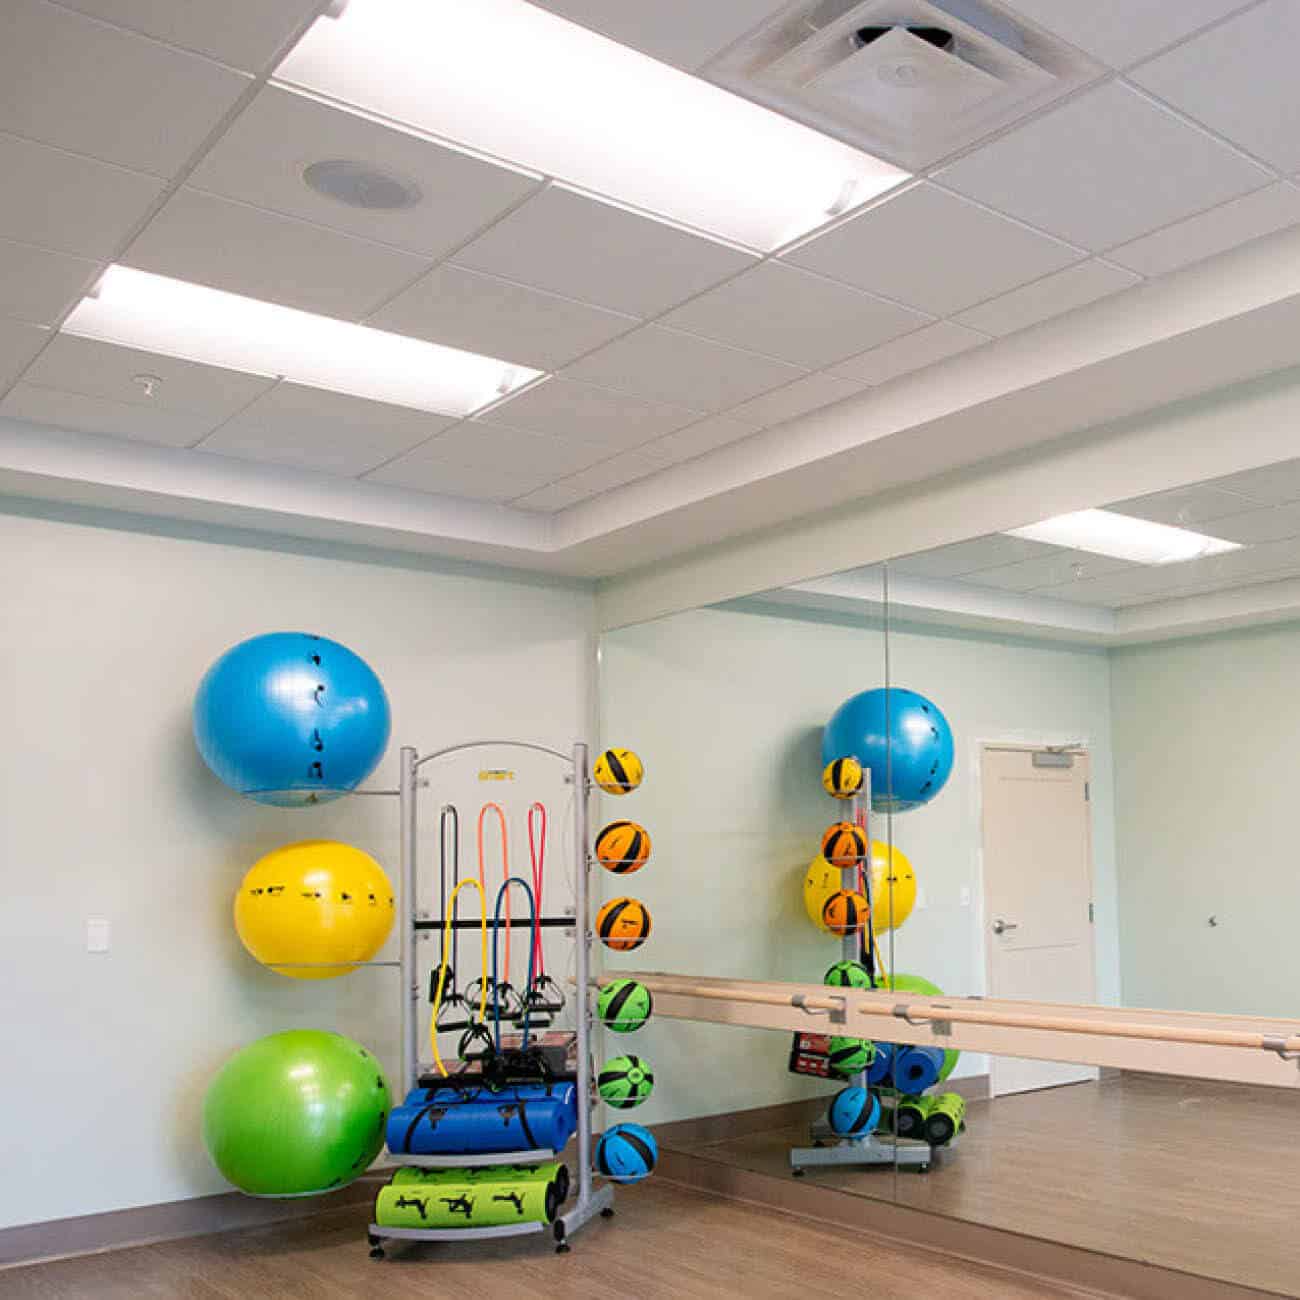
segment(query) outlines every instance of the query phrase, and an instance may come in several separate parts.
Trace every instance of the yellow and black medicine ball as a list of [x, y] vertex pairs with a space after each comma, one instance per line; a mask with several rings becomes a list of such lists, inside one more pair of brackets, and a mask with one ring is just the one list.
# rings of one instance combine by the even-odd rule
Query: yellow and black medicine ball
[[867, 843], [865, 834], [861, 828], [850, 822], [838, 822], [827, 828], [822, 839], [822, 855], [833, 865], [840, 868], [856, 866], [867, 856]]
[[644, 775], [644, 767], [638, 755], [629, 749], [621, 748], [611, 748], [598, 755], [593, 768], [593, 778], [601, 790], [612, 795], [624, 795], [634, 790], [640, 785]]
[[823, 771], [822, 782], [825, 790], [835, 798], [850, 799], [861, 790], [863, 783], [863, 769], [857, 759], [852, 757], [837, 758], [827, 765]]

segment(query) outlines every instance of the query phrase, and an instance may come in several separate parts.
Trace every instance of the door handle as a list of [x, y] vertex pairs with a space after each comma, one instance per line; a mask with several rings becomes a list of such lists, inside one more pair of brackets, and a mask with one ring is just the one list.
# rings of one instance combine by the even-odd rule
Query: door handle
[[997, 935], [1001, 935], [1006, 932], [1018, 929], [1018, 923], [1011, 923], [998, 918], [992, 922], [992, 930]]

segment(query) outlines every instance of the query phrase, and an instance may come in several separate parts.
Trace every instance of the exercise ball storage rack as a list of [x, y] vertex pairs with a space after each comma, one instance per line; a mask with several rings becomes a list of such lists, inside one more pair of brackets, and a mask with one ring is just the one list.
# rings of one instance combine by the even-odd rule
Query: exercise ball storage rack
[[[539, 916], [539, 927], [572, 931], [576, 945], [574, 981], [578, 995], [575, 1009], [577, 1126], [576, 1131], [576, 1198], [550, 1223], [534, 1220], [511, 1224], [448, 1228], [406, 1228], [369, 1224], [368, 1236], [372, 1257], [382, 1258], [384, 1240], [423, 1242], [466, 1241], [551, 1232], [559, 1252], [568, 1251], [568, 1238], [596, 1216], [613, 1216], [613, 1187], [593, 1185], [591, 1010], [589, 1003], [591, 928], [589, 898], [589, 809], [592, 787], [588, 744], [576, 741], [569, 753], [530, 741], [470, 740], [421, 755], [414, 747], [402, 746], [399, 756], [399, 782], [397, 790], [358, 790], [353, 793], [395, 795], [399, 803], [400, 833], [397, 921], [399, 938], [401, 1096], [407, 1096], [420, 1083], [419, 1036], [423, 993], [416, 950], [422, 933], [441, 931], [445, 919], [421, 915], [416, 905], [419, 870], [418, 807], [420, 790], [432, 786], [426, 767], [434, 761], [476, 749], [521, 749], [547, 754], [568, 767], [564, 780], [573, 787], [573, 914]], [[563, 1159], [561, 1151], [541, 1149], [500, 1153], [448, 1155], [389, 1154], [403, 1166], [426, 1168], [479, 1168], [487, 1166], [540, 1164]], [[500, 925], [532, 927], [532, 918], [500, 918]], [[455, 929], [479, 928], [479, 920], [452, 920]]]
[[[879, 1167], [915, 1168], [920, 1172], [927, 1172], [933, 1156], [930, 1146], [891, 1136], [886, 1142], [873, 1131], [858, 1137], [839, 1137], [833, 1133], [828, 1122], [823, 1118], [812, 1125], [810, 1135], [815, 1145], [792, 1148], [789, 1153], [792, 1174], [800, 1178], [808, 1168]], [[847, 819], [860, 826], [867, 846], [866, 868], [860, 872], [857, 865], [841, 868], [841, 889], [857, 890], [860, 873], [862, 890], [867, 900], [868, 914], [865, 924], [868, 945], [874, 945], [871, 909], [877, 904], [872, 892], [871, 851], [871, 769], [864, 766], [862, 787], [852, 798]], [[858, 961], [862, 942], [857, 930], [841, 937], [840, 954], [842, 960]], [[827, 1008], [809, 1004], [806, 998], [795, 1004], [809, 1017], [827, 1017], [829, 1023], [843, 1025], [845, 1017]], [[868, 1089], [867, 1073], [864, 1069], [843, 1082]], [[853, 1031], [840, 1028], [839, 1032], [857, 1036]]]

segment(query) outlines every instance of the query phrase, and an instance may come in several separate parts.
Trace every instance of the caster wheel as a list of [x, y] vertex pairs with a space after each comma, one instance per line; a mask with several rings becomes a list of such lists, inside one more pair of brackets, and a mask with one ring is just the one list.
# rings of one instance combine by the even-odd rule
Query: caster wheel
[[371, 1259], [379, 1260], [385, 1258], [385, 1250], [380, 1246], [375, 1246], [370, 1249], [369, 1255]]
[[821, 1149], [825, 1147], [826, 1143], [819, 1139], [813, 1141], [813, 1147], [817, 1149]]
[[606, 1207], [601, 1210], [601, 1217], [608, 1219], [614, 1217], [615, 1212], [613, 1208]]
[[927, 1174], [930, 1170], [930, 1166], [928, 1163], [917, 1166], [917, 1172], [920, 1174]]
[[792, 1169], [792, 1177], [801, 1178], [805, 1176], [805, 1170], [800, 1168]]
[[571, 1249], [570, 1245], [566, 1242], [561, 1241], [556, 1247], [556, 1254], [562, 1254], [569, 1253]]

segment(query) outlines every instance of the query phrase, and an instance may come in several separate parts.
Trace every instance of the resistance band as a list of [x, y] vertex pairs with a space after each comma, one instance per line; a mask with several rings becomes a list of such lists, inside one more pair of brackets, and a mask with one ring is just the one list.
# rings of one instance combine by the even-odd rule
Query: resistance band
[[550, 1017], [564, 1010], [565, 998], [561, 988], [546, 974], [544, 944], [542, 935], [541, 918], [544, 896], [544, 880], [547, 830], [547, 811], [544, 804], [535, 801], [528, 810], [528, 834], [535, 907], [532, 943], [532, 956], [535, 972], [525, 996], [525, 1004], [535, 1015], [545, 1017], [538, 1023], [549, 1024]]
[[[449, 910], [444, 916], [442, 955], [430, 1026], [430, 1035], [433, 1054], [438, 1071], [444, 1077], [448, 1077], [448, 1072], [439, 1052], [437, 1020], [443, 997], [450, 953], [451, 922], [457, 911], [459, 893], [464, 887], [471, 886], [478, 890], [480, 897], [481, 927], [481, 955], [482, 967], [486, 972], [488, 955], [486, 894], [479, 882], [471, 877], [456, 885], [451, 894]], [[481, 981], [478, 1022], [481, 1026], [485, 1019], [487, 990], [485, 981]]]
[[[499, 991], [502, 987], [497, 964], [502, 899], [507, 901], [507, 954], [509, 937], [509, 911], [508, 902], [510, 885], [517, 885], [524, 890], [528, 898], [535, 924], [537, 916], [536, 900], [528, 883], [521, 877], [507, 877], [503, 882], [496, 897], [493, 922], [492, 971], [493, 981]], [[494, 1026], [496, 1051], [500, 1053], [501, 1045], [500, 1040], [501, 1000], [499, 996], [494, 1002]], [[523, 1024], [522, 1049], [526, 1050], [528, 1046], [530, 1022], [530, 1009], [525, 1001], [523, 1008]], [[536, 949], [530, 949], [528, 979], [530, 988], [534, 977], [533, 957]], [[505, 973], [508, 981], [508, 968]]]
[[[484, 825], [488, 812], [496, 813], [500, 837], [502, 864], [502, 881], [509, 879], [508, 840], [507, 820], [501, 805], [489, 801], [480, 810], [477, 825], [478, 876], [481, 887], [486, 891], [486, 867]], [[506, 905], [507, 935], [506, 940], [506, 980], [503, 987], [496, 982], [495, 974], [491, 978], [494, 1003], [504, 997], [508, 1000], [517, 996], [508, 981], [509, 964], [511, 944], [510, 931], [510, 900], [507, 894]], [[506, 1013], [508, 1018], [516, 1018], [517, 1012], [508, 1005]], [[485, 983], [489, 978], [485, 967], [482, 978]]]
[[[459, 819], [457, 807], [448, 803], [441, 808], [439, 831], [440, 867], [440, 917], [447, 917], [447, 867], [449, 857], [452, 864], [452, 889], [459, 885]], [[439, 1031], [463, 1030], [470, 1026], [469, 1003], [460, 993], [458, 985], [460, 971], [459, 958], [459, 930], [452, 929], [452, 956], [450, 970], [450, 988], [436, 1012], [435, 1019]], [[450, 854], [448, 850], [448, 832], [451, 828]]]

